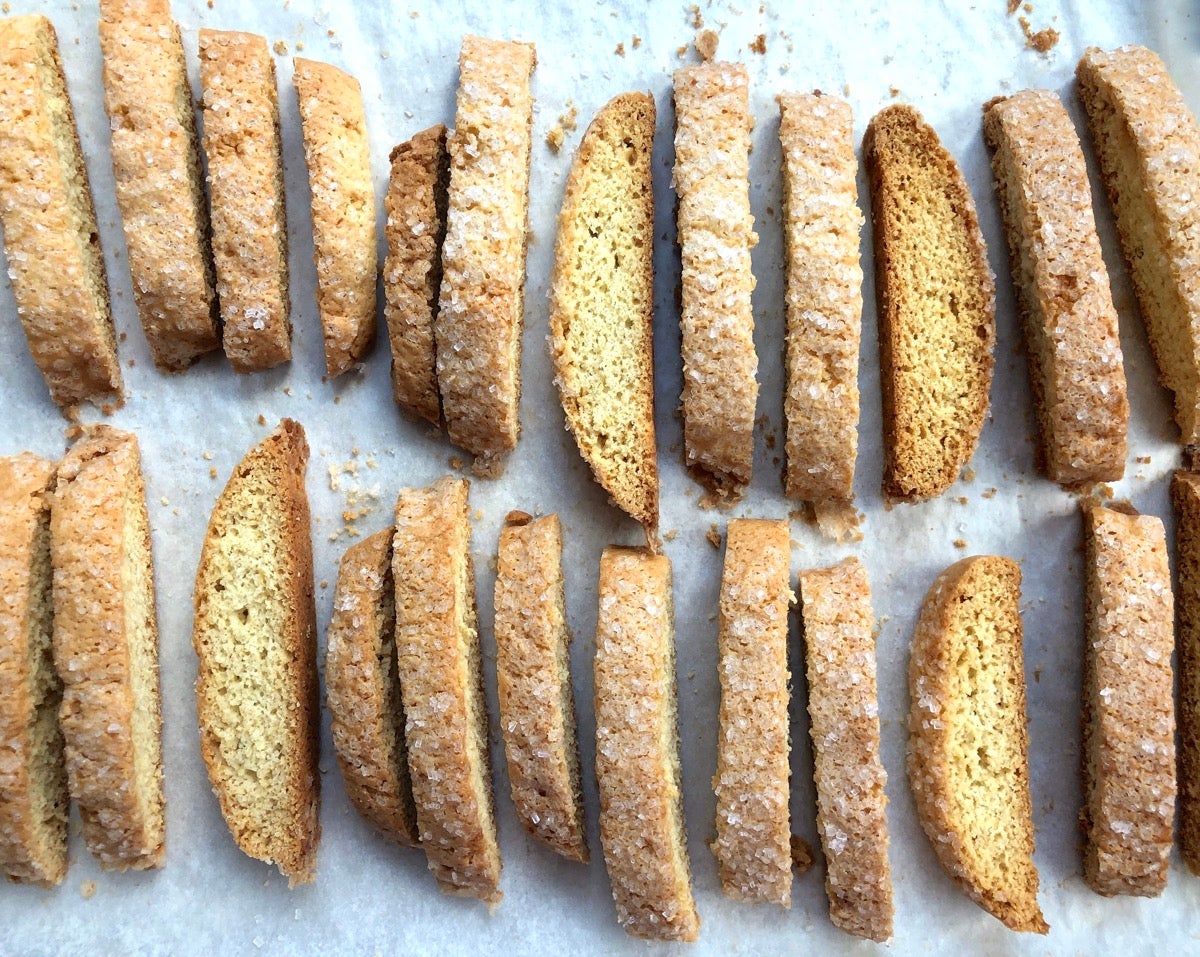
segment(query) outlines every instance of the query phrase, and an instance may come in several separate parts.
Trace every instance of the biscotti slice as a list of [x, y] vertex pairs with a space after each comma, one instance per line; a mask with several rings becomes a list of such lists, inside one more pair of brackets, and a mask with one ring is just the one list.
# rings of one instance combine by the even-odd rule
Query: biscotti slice
[[612, 497], [613, 502], [644, 526], [651, 538], [658, 533], [658, 479], [654, 417], [653, 320], [653, 245], [654, 219], [651, 168], [656, 113], [653, 98], [644, 93], [625, 93], [611, 100], [597, 115], [584, 136], [571, 169], [559, 218], [551, 292], [550, 343], [558, 388], [569, 428], [597, 481]]
[[790, 539], [787, 521], [741, 519], [729, 521], [719, 607], [718, 668], [721, 689], [716, 773], [712, 781], [716, 797], [715, 838], [710, 847], [717, 858], [723, 893], [732, 899], [790, 906], [792, 881], [791, 836], [789, 817], [789, 674], [787, 662], [788, 610], [794, 599], [790, 585]]
[[56, 34], [49, 20], [39, 14], [0, 19], [0, 222], [17, 311], [34, 360], [46, 380], [53, 401], [70, 417], [81, 401], [121, 403], [122, 381], [109, 302], [109, 293], [92, 198], [58, 50]]
[[1078, 92], [1085, 109], [1102, 177], [1115, 215], [1117, 229], [1162, 383], [1174, 393], [1175, 415], [1183, 445], [1200, 445], [1200, 212], [1194, 199], [1197, 169], [1200, 164], [1200, 126], [1158, 56], [1142, 46], [1125, 46], [1109, 52], [1089, 47], [1077, 66]]
[[53, 570], [53, 650], [55, 666], [65, 687], [60, 710], [70, 794], [80, 810], [86, 844], [105, 870], [147, 869], [162, 865], [165, 852], [157, 625], [150, 533], [137, 437], [100, 424], [88, 427], [59, 466], [51, 514], [51, 546]]
[[976, 556], [955, 563], [937, 578], [925, 598], [915, 632], [909, 666], [910, 695], [908, 769], [918, 818], [943, 868], [970, 898], [1013, 930], [1045, 934], [1049, 931], [1037, 901], [1039, 878], [1033, 859], [1034, 837], [1029, 777], [1022, 623], [1019, 610], [1021, 575], [1016, 562], [996, 556]]
[[223, 347], [233, 369], [240, 373], [265, 370], [290, 360], [292, 354], [286, 211], [276, 70], [264, 37], [252, 34], [201, 29], [199, 33], [200, 80], [203, 92], [203, 140], [212, 213], [212, 245], [223, 330]]
[[1096, 230], [1084, 157], [1073, 126], [1059, 98], [1048, 90], [1026, 90], [1007, 98], [997, 98], [984, 106], [984, 135], [994, 153], [992, 163], [1008, 243], [1013, 280], [1022, 313], [1035, 409], [1038, 418], [1041, 465], [1052, 480], [1068, 487], [1119, 479], [1124, 475], [1129, 410], [1117, 318]]
[[987, 410], [994, 359], [994, 284], [975, 207], [958, 165], [915, 108], [899, 105], [885, 108], [872, 119], [863, 142], [870, 182], [878, 307], [885, 459], [883, 490], [893, 500], [919, 500], [937, 495], [950, 486], [974, 453]]
[[238, 847], [249, 856], [276, 865], [292, 886], [313, 881], [319, 837], [319, 709], [309, 505], [304, 483], [309, 450], [301, 424], [284, 418], [276, 430], [248, 452], [233, 472], [211, 514], [195, 579], [193, 643], [198, 659], [196, 693], [202, 754], [223, 815]]
[[599, 610], [595, 645], [594, 680], [596, 730], [596, 772], [600, 801], [600, 833], [619, 923], [631, 936], [645, 939], [695, 941], [701, 925], [692, 894], [683, 806], [679, 749], [671, 570], [669, 558], [646, 550], [610, 546], [602, 553], [599, 577]]
[[851, 107], [843, 99], [818, 93], [780, 95], [780, 139], [782, 150], [786, 301], [786, 386], [784, 397], [786, 473], [785, 490], [787, 497], [812, 502], [851, 501], [858, 441], [859, 405], [858, 374], [862, 310], [862, 270], [859, 257], [859, 236], [864, 220], [858, 205]]
[[420, 842], [442, 892], [473, 897], [494, 905], [500, 902], [501, 859], [497, 838], [472, 563], [469, 547], [468, 482], [447, 477], [425, 489], [402, 489], [398, 496], [392, 561], [395, 596], [397, 669], [405, 714], [405, 733]]
[[519, 410], [533, 96], [530, 83], [536, 60], [534, 45], [466, 36], [462, 42], [455, 132], [449, 137], [450, 171], [446, 235], [442, 250], [443, 273], [435, 331], [438, 381], [447, 428], [452, 442], [475, 455], [475, 472], [486, 477], [499, 474], [505, 453], [514, 448], [520, 431]]
[[5, 597], [0, 603], [0, 750], [5, 758], [0, 763], [0, 869], [10, 880], [51, 886], [61, 883], [67, 872], [67, 833], [68, 795], [63, 738], [58, 719], [63, 687], [52, 662], [52, 586], [50, 516], [56, 466], [32, 454], [0, 458], [0, 593]]
[[1084, 664], [1082, 774], [1084, 801], [1079, 820], [1085, 836], [1084, 881], [1099, 894], [1157, 896], [1165, 888], [1173, 834], [1176, 788], [1173, 680], [1174, 610], [1163, 523], [1155, 517], [1091, 505], [1084, 508], [1086, 568], [1086, 640]]
[[510, 513], [500, 533], [495, 591], [495, 627], [500, 715], [514, 806], [525, 829], [565, 858], [582, 862], [589, 861], [579, 764], [575, 715], [568, 648], [571, 636], [566, 623], [562, 563], [562, 532], [557, 514], [532, 520], [523, 512]]
[[388, 528], [349, 548], [341, 559], [333, 600], [333, 615], [328, 630], [325, 674], [328, 706], [332, 717], [332, 736], [348, 797], [361, 814], [382, 833], [401, 845], [416, 846], [419, 841], [404, 732], [405, 719], [396, 664], [395, 627], [395, 594], [391, 570], [393, 528]]
[[331, 378], [344, 373], [362, 359], [375, 337], [377, 260], [375, 195], [370, 165], [368, 138], [360, 85], [356, 78], [329, 64], [296, 57], [293, 78], [297, 94], [310, 188], [318, 306], [323, 329], [327, 373]]
[[758, 388], [751, 295], [756, 283], [751, 271], [751, 250], [757, 243], [749, 201], [750, 110], [748, 74], [745, 65], [715, 62], [678, 69], [673, 77], [676, 125], [673, 183], [678, 196], [677, 233], [682, 263], [681, 319], [683, 367], [682, 407], [686, 464], [716, 498], [732, 501], [740, 498], [751, 480], [754, 419]]
[[808, 686], [808, 699], [817, 801], [817, 827], [826, 857], [826, 884], [832, 924], [851, 934], [880, 942], [892, 938], [894, 910], [888, 848], [886, 773], [881, 762], [874, 627], [866, 568], [853, 556], [829, 568], [801, 572], [799, 585]]

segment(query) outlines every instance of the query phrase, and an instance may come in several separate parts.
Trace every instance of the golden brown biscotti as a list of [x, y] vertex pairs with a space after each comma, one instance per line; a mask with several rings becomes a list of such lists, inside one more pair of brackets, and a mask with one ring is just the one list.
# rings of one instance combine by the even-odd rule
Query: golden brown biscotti
[[653, 317], [653, 260], [654, 218], [651, 168], [656, 114], [653, 98], [646, 93], [626, 93], [613, 98], [596, 116], [586, 132], [573, 162], [558, 223], [550, 314], [550, 344], [558, 388], [569, 427], [597, 482], [611, 495], [614, 503], [644, 526], [651, 541], [658, 535], [658, 478], [654, 416]]
[[163, 864], [165, 833], [158, 661], [158, 638], [150, 533], [137, 436], [104, 425], [88, 426], [59, 466], [51, 513], [51, 547], [53, 570], [53, 656], [64, 689], [60, 711], [70, 794], [80, 810], [86, 844], [105, 870], [148, 869]]
[[826, 857], [826, 884], [832, 924], [851, 934], [881, 943], [892, 937], [894, 910], [888, 848], [886, 773], [881, 762], [874, 627], [866, 569], [855, 556], [831, 567], [801, 572], [799, 585], [808, 686], [808, 698], [817, 800], [817, 825]]
[[500, 715], [514, 806], [525, 829], [562, 856], [580, 862], [589, 861], [579, 763], [574, 700], [570, 673], [569, 644], [571, 637], [566, 621], [562, 561], [562, 532], [558, 515], [552, 514], [533, 520], [523, 512], [510, 513], [500, 533], [495, 590], [495, 627]]
[[1157, 54], [1141, 46], [1124, 46], [1108, 52], [1093, 47], [1086, 50], [1077, 67], [1078, 93], [1088, 115], [1091, 136], [1161, 382], [1174, 393], [1175, 416], [1184, 446], [1200, 444], [1200, 212], [1194, 199], [1197, 170], [1200, 165], [1200, 126]]
[[695, 941], [701, 924], [693, 899], [682, 800], [670, 559], [647, 550], [609, 546], [602, 553], [599, 577], [599, 608], [595, 646], [594, 679], [596, 734], [596, 773], [600, 802], [600, 835], [620, 925], [633, 937], [661, 940]]
[[213, 254], [223, 330], [223, 346], [233, 371], [243, 373], [268, 369], [292, 359], [292, 324], [290, 314], [287, 228], [276, 70], [264, 37], [246, 33], [200, 29], [199, 52], [203, 113], [203, 142], [211, 202]]
[[327, 373], [331, 378], [344, 373], [362, 359], [375, 337], [377, 261], [375, 196], [370, 164], [366, 121], [359, 81], [330, 64], [296, 57], [293, 76], [299, 107], [310, 190], [318, 306], [323, 329]]
[[0, 19], [0, 222], [16, 306], [33, 359], [47, 382], [53, 401], [70, 417], [81, 401], [122, 403], [122, 381], [109, 302], [109, 293], [91, 193], [58, 51], [56, 34], [49, 20], [39, 14]]
[[739, 499], [751, 480], [754, 418], [758, 389], [751, 295], [756, 283], [751, 271], [751, 250], [757, 243], [749, 201], [750, 110], [748, 72], [743, 64], [713, 62], [677, 70], [673, 78], [676, 125], [673, 183], [678, 196], [677, 232], [682, 264], [681, 330], [684, 368], [682, 398], [686, 464], [715, 497], [729, 502]]
[[0, 459], [0, 596], [0, 709], [0, 869], [11, 881], [49, 886], [60, 884], [67, 872], [68, 793], [63, 738], [58, 719], [63, 687], [52, 662], [52, 578], [50, 536], [50, 511], [55, 478], [55, 465], [30, 453]]
[[416, 816], [404, 734], [405, 719], [396, 664], [395, 627], [395, 594], [391, 568], [393, 530], [390, 526], [348, 549], [342, 557], [335, 586], [332, 619], [328, 628], [325, 676], [334, 745], [349, 799], [363, 816], [381, 832], [400, 845], [419, 845]]
[[974, 453], [988, 406], [993, 366], [995, 292], [975, 206], [957, 163], [914, 108], [900, 104], [879, 111], [868, 126], [863, 149], [870, 180], [878, 308], [885, 458], [884, 492], [890, 499], [912, 501], [936, 496], [950, 486]]
[[319, 710], [310, 515], [304, 480], [309, 450], [301, 424], [284, 418], [274, 432], [250, 450], [235, 468], [211, 514], [195, 579], [193, 643], [198, 659], [196, 694], [202, 754], [225, 820], [238, 847], [249, 856], [276, 865], [292, 886], [314, 880], [319, 837]]
[[1182, 856], [1191, 873], [1200, 875], [1200, 474], [1179, 470], [1172, 479], [1171, 492], [1176, 518], [1177, 575], [1178, 712], [1179, 742], [1178, 768], [1179, 842]]
[[1019, 566], [1007, 558], [976, 555], [953, 564], [935, 580], [924, 600], [914, 636], [909, 666], [908, 772], [919, 820], [944, 870], [968, 896], [1012, 930], [1044, 934], [1049, 931], [1037, 901], [1039, 876], [1033, 860], [1034, 836], [1030, 790]]
[[1156, 517], [1092, 505], [1084, 505], [1086, 569], [1082, 771], [1084, 803], [1079, 816], [1085, 838], [1084, 881], [1099, 894], [1157, 896], [1165, 888], [1173, 836], [1176, 791], [1174, 699], [1173, 694], [1174, 607], [1163, 523]]
[[406, 719], [405, 732], [420, 841], [440, 889], [445, 893], [474, 897], [494, 906], [500, 902], [501, 857], [497, 839], [475, 595], [475, 580], [469, 545], [468, 482], [447, 477], [424, 489], [401, 489], [397, 502], [393, 558], [395, 593], [397, 667]]

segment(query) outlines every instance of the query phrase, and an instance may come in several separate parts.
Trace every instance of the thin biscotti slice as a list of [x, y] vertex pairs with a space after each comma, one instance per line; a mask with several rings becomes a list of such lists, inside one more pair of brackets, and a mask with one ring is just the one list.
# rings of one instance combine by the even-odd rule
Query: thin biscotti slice
[[310, 189], [318, 306], [323, 329], [327, 373], [331, 378], [345, 372], [362, 359], [375, 337], [377, 260], [375, 192], [371, 173], [365, 113], [358, 80], [332, 65], [296, 57], [293, 78], [298, 100]]
[[550, 347], [567, 424], [595, 477], [617, 505], [656, 536], [658, 520], [658, 478], [654, 416], [653, 321], [653, 245], [654, 219], [651, 168], [656, 114], [653, 98], [644, 93], [625, 93], [614, 98], [598, 113], [582, 139], [571, 169], [559, 218], [551, 292]]
[[1176, 530], [1178, 589], [1176, 594], [1178, 657], [1178, 710], [1179, 744], [1178, 767], [1179, 842], [1183, 859], [1192, 873], [1200, 876], [1200, 474], [1179, 470], [1172, 479], [1171, 493], [1177, 521]]
[[682, 407], [686, 464], [716, 498], [731, 501], [739, 499], [751, 480], [754, 418], [758, 389], [751, 295], [756, 283], [751, 271], [751, 250], [757, 243], [749, 201], [749, 156], [751, 127], [748, 73], [743, 64], [712, 62], [675, 71], [674, 94], [676, 117], [674, 184], [678, 197], [677, 232], [682, 264], [681, 320], [683, 367]]
[[67, 872], [68, 793], [63, 738], [59, 723], [62, 683], [54, 668], [51, 643], [52, 617], [52, 585], [50, 516], [56, 466], [30, 453], [0, 459], [0, 595], [0, 706], [0, 869], [10, 880], [51, 886], [61, 883]]
[[417, 822], [404, 735], [405, 718], [397, 671], [395, 637], [395, 593], [391, 569], [393, 528], [388, 528], [349, 548], [341, 559], [333, 600], [333, 615], [328, 629], [325, 676], [334, 745], [349, 799], [363, 816], [382, 833], [401, 845], [418, 846]]
[[716, 797], [715, 839], [710, 846], [718, 861], [722, 890], [728, 898], [790, 906], [792, 881], [791, 834], [789, 815], [789, 673], [787, 663], [788, 608], [795, 601], [790, 585], [790, 537], [787, 521], [739, 519], [729, 521], [719, 607], [718, 668], [721, 689], [716, 773], [712, 781]]
[[122, 381], [93, 201], [66, 86], [54, 28], [43, 15], [27, 15], [0, 20], [0, 220], [16, 306], [33, 359], [44, 376], [52, 398], [69, 417], [82, 401], [122, 403]]
[[936, 579], [925, 598], [915, 632], [909, 666], [910, 695], [908, 769], [918, 817], [944, 870], [970, 898], [1013, 930], [1044, 934], [1049, 931], [1037, 901], [1039, 878], [1033, 859], [1034, 837], [1029, 777], [1022, 623], [1019, 610], [1021, 575], [1016, 562], [996, 556], [977, 556], [954, 563]]
[[914, 108], [896, 104], [877, 113], [868, 127], [863, 146], [870, 182], [878, 307], [885, 459], [883, 490], [890, 499], [913, 501], [936, 496], [950, 486], [974, 453], [988, 406], [993, 367], [995, 290], [975, 206], [958, 165]]
[[863, 300], [858, 238], [865, 220], [858, 206], [852, 111], [845, 100], [818, 93], [780, 95], [780, 137], [783, 161], [783, 227], [786, 252], [786, 389], [784, 395], [786, 473], [784, 490], [789, 498], [814, 502], [851, 501], [858, 442], [859, 404], [858, 375]]
[[1142, 46], [1125, 46], [1109, 52], [1087, 48], [1077, 67], [1078, 93], [1088, 115], [1091, 136], [1161, 381], [1174, 395], [1175, 415], [1183, 445], [1200, 445], [1200, 208], [1195, 201], [1196, 176], [1200, 170], [1200, 126], [1158, 55]]
[[292, 359], [286, 210], [276, 70], [264, 37], [246, 33], [200, 29], [199, 34], [200, 79], [203, 92], [203, 141], [211, 202], [213, 254], [223, 330], [223, 347], [234, 371], [242, 373], [268, 369]]
[[851, 934], [882, 943], [892, 937], [894, 910], [888, 848], [886, 773], [881, 762], [874, 627], [866, 569], [855, 556], [829, 568], [801, 572], [799, 585], [808, 686], [808, 698], [817, 800], [817, 825], [827, 862], [826, 881], [831, 923]]
[[198, 659], [196, 693], [202, 754], [223, 815], [238, 847], [251, 857], [275, 864], [292, 886], [313, 881], [319, 837], [319, 710], [310, 518], [304, 479], [309, 450], [301, 424], [284, 418], [276, 430], [248, 452], [233, 472], [211, 514], [195, 579], [193, 643]]
[[1119, 479], [1124, 475], [1129, 410], [1117, 319], [1094, 219], [1084, 157], [1073, 126], [1059, 98], [1048, 90], [1027, 90], [1006, 98], [996, 98], [984, 106], [984, 135], [994, 153], [992, 163], [1008, 244], [1013, 280], [1022, 313], [1035, 409], [1038, 418], [1041, 466], [1052, 480], [1068, 487]]
[[1082, 775], [1084, 801], [1079, 822], [1085, 836], [1084, 881], [1099, 894], [1157, 896], [1165, 888], [1173, 836], [1176, 788], [1173, 680], [1174, 610], [1163, 523], [1156, 517], [1085, 504], [1086, 638], [1084, 665]]
[[562, 564], [562, 532], [558, 516], [553, 514], [533, 520], [523, 512], [510, 513], [500, 533], [495, 591], [495, 627], [500, 718], [505, 744], [513, 802], [524, 828], [563, 857], [584, 863], [589, 860], [579, 764], [574, 701], [570, 675], [569, 644], [571, 637], [566, 621]]
[[55, 666], [65, 687], [59, 715], [65, 742], [69, 791], [81, 812], [85, 842], [105, 870], [151, 869], [165, 862], [165, 833], [156, 609], [150, 534], [137, 436], [103, 425], [89, 426], [59, 466], [51, 514], [51, 546], [53, 570], [53, 650]]
[[474, 897], [493, 905], [500, 903], [501, 858], [497, 838], [475, 597], [473, 565], [469, 548], [468, 482], [447, 477], [425, 489], [402, 489], [398, 496], [392, 561], [395, 592], [397, 670], [405, 715], [405, 733], [420, 842], [439, 886], [444, 893]]
[[596, 730], [596, 772], [600, 801], [600, 833], [619, 923], [631, 936], [645, 939], [695, 941], [701, 924], [693, 899], [682, 800], [670, 559], [647, 550], [610, 546], [603, 551], [600, 564], [594, 683]]

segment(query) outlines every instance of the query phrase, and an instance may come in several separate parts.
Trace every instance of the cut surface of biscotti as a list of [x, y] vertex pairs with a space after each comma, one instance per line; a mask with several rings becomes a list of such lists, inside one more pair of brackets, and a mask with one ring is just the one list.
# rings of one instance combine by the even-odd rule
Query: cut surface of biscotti
[[301, 424], [285, 418], [274, 432], [250, 450], [234, 470], [211, 514], [195, 579], [193, 644], [199, 661], [196, 691], [202, 754], [223, 815], [238, 847], [249, 856], [276, 865], [292, 886], [313, 880], [319, 839], [319, 711], [310, 519], [305, 482], [308, 448]]
[[395, 594], [391, 569], [393, 529], [389, 527], [349, 548], [341, 559], [333, 600], [333, 615], [328, 629], [325, 676], [334, 745], [349, 799], [362, 815], [382, 833], [401, 845], [416, 846], [419, 842], [404, 733], [405, 719], [396, 664], [395, 627]]
[[1175, 416], [1184, 446], [1200, 444], [1200, 211], [1194, 199], [1197, 172], [1200, 167], [1200, 126], [1158, 55], [1142, 46], [1124, 46], [1108, 52], [1089, 47], [1077, 65], [1078, 93], [1086, 111], [1099, 166], [1115, 216], [1117, 229], [1162, 383], [1174, 393]]
[[695, 941], [701, 923], [693, 900], [682, 799], [670, 559], [644, 550], [609, 546], [601, 556], [599, 580], [599, 602], [594, 669], [596, 736], [596, 772], [600, 801], [600, 835], [620, 925], [633, 937], [660, 940]]
[[55, 667], [65, 687], [59, 715], [65, 742], [69, 790], [81, 813], [85, 843], [106, 870], [149, 869], [163, 864], [165, 832], [158, 663], [158, 636], [149, 524], [137, 436], [103, 425], [89, 426], [59, 466], [51, 514], [51, 547], [53, 570], [53, 647]]
[[474, 897], [493, 905], [500, 902], [501, 861], [494, 812], [486, 705], [484, 699], [468, 513], [468, 482], [447, 477], [424, 489], [402, 489], [397, 500], [393, 558], [395, 597], [397, 667], [405, 716], [405, 733], [420, 842], [439, 886], [444, 893]]
[[510, 513], [500, 533], [495, 591], [495, 625], [500, 716], [514, 806], [525, 829], [562, 856], [580, 862], [589, 861], [579, 763], [574, 702], [570, 673], [569, 644], [571, 637], [566, 621], [562, 560], [562, 532], [558, 515], [552, 514], [533, 520], [523, 512]]
[[1091, 505], [1084, 505], [1086, 572], [1086, 640], [1084, 664], [1082, 773], [1084, 801], [1079, 820], [1085, 837], [1084, 880], [1094, 891], [1106, 895], [1158, 896], [1165, 887], [1173, 838], [1176, 786], [1173, 683], [1174, 607], [1163, 523], [1155, 517]]
[[0, 595], [0, 706], [0, 869], [11, 881], [49, 886], [61, 883], [67, 872], [67, 834], [68, 794], [63, 739], [58, 720], [63, 687], [53, 664], [51, 641], [52, 619], [52, 578], [50, 536], [50, 514], [56, 466], [28, 452], [17, 456], [0, 458]]
[[977, 556], [955, 563], [936, 579], [925, 598], [915, 632], [909, 666], [910, 695], [908, 771], [919, 820], [943, 868], [970, 898], [1013, 930], [1045, 934], [1049, 931], [1037, 901], [1039, 878], [1033, 859], [1034, 837], [1029, 777], [1022, 625], [1019, 608], [1021, 576], [1016, 562], [996, 556]]
[[69, 416], [80, 402], [121, 401], [122, 381], [93, 201], [58, 51], [56, 34], [49, 20], [39, 14], [0, 19], [0, 221], [16, 307], [33, 358], [46, 381], [53, 401]]
[[883, 490], [890, 499], [914, 501], [938, 495], [953, 483], [974, 453], [988, 406], [994, 358], [994, 284], [974, 204], [958, 165], [915, 108], [901, 105], [885, 108], [872, 119], [863, 144], [870, 182], [878, 307], [885, 461]]
[[808, 699], [817, 801], [817, 827], [826, 857], [826, 884], [832, 924], [851, 934], [880, 942], [892, 938], [894, 909], [888, 850], [886, 773], [881, 762], [874, 629], [866, 568], [853, 556], [832, 567], [801, 572], [799, 584], [808, 685]]
[[572, 166], [559, 219], [551, 293], [550, 340], [558, 387], [569, 429], [596, 479], [618, 506], [656, 536], [658, 519], [658, 479], [654, 417], [653, 320], [653, 246], [654, 218], [651, 168], [656, 114], [653, 98], [643, 93], [625, 93], [611, 100], [597, 115], [584, 136]]
[[1023, 318], [1043, 470], [1054, 481], [1069, 487], [1119, 479], [1124, 475], [1129, 410], [1117, 318], [1096, 229], [1084, 156], [1069, 116], [1056, 94], [1045, 90], [1027, 90], [984, 105], [984, 134], [993, 154], [992, 166], [1005, 227], [1014, 283]]
[[450, 170], [446, 234], [442, 249], [443, 274], [435, 330], [438, 380], [443, 412], [452, 442], [476, 456], [475, 469], [482, 476], [496, 476], [503, 467], [503, 456], [515, 447], [520, 429], [521, 356], [533, 98], [530, 84], [537, 57], [533, 44], [493, 40], [469, 35], [462, 40], [455, 132], [449, 138]]
[[1179, 841], [1183, 860], [1193, 874], [1200, 875], [1200, 474], [1177, 470], [1172, 481], [1171, 492], [1176, 518], [1177, 574], [1178, 713], [1179, 741], [1178, 769]]

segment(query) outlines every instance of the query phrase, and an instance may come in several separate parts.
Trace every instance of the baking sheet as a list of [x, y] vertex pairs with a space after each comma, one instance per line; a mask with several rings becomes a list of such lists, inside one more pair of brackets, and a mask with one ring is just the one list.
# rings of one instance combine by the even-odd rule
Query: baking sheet
[[[793, 572], [859, 553], [870, 571], [879, 626], [878, 665], [897, 915], [893, 953], [1065, 953], [1186, 951], [1197, 944], [1200, 885], [1174, 858], [1168, 888], [1160, 900], [1102, 899], [1082, 884], [1076, 825], [1080, 667], [1082, 641], [1080, 526], [1075, 499], [1033, 473], [1032, 416], [1007, 263], [980, 125], [980, 104], [995, 95], [1037, 85], [1062, 92], [1078, 125], [1083, 117], [1070, 91], [1074, 65], [1085, 46], [1141, 42], [1161, 51], [1195, 109], [1200, 108], [1196, 4], [1034, 2], [1028, 22], [1062, 32], [1046, 57], [1031, 51], [1004, 1], [809, 5], [749, 0], [700, 4], [705, 26], [720, 32], [720, 55], [749, 65], [754, 116], [751, 200], [760, 240], [753, 256], [761, 388], [754, 483], [747, 500], [726, 514], [703, 510], [681, 463], [679, 335], [674, 295], [680, 276], [673, 227], [671, 70], [693, 59], [694, 17], [684, 4], [465, 2], [360, 3], [175, 1], [196, 92], [196, 30], [202, 26], [263, 32], [279, 54], [296, 357], [283, 369], [240, 378], [216, 355], [180, 377], [154, 371], [133, 306], [108, 152], [94, 3], [12, 1], [5, 12], [46, 12], [56, 24], [97, 205], [129, 398], [110, 421], [141, 437], [156, 558], [168, 819], [168, 864], [153, 874], [102, 874], [73, 828], [71, 871], [60, 889], [0, 888], [0, 949], [7, 953], [637, 953], [664, 948], [628, 940], [617, 926], [598, 843], [591, 697], [597, 561], [605, 543], [637, 543], [640, 531], [607, 504], [565, 431], [544, 341], [555, 220], [571, 155], [590, 117], [612, 94], [650, 88], [660, 108], [654, 169], [657, 213], [656, 374], [665, 549], [674, 562], [685, 800], [696, 901], [704, 923], [694, 953], [866, 952], [871, 948], [831, 928], [820, 867], [796, 880], [791, 911], [724, 900], [710, 851], [718, 694], [715, 616], [722, 558], [704, 534], [734, 516], [786, 517], [793, 505], [781, 496], [782, 257], [776, 93], [817, 88], [847, 96], [855, 111], [856, 143], [872, 113], [894, 101], [916, 104], [960, 161], [977, 202], [998, 284], [998, 346], [991, 412], [968, 478], [934, 502], [885, 510], [880, 496], [881, 436], [869, 226], [863, 237], [866, 303], [861, 368], [862, 420], [856, 494], [865, 518], [861, 543], [833, 544], [793, 518]], [[536, 41], [538, 51], [521, 438], [503, 479], [473, 483], [474, 539], [506, 897], [497, 910], [438, 894], [420, 852], [390, 847], [359, 819], [346, 798], [323, 720], [323, 836], [316, 884], [291, 891], [273, 870], [237, 852], [220, 816], [199, 756], [190, 638], [192, 583], [208, 513], [235, 463], [285, 415], [308, 430], [318, 612], [323, 637], [338, 559], [350, 540], [343, 511], [364, 512], [350, 523], [364, 535], [386, 526], [398, 487], [428, 483], [448, 471], [453, 451], [442, 435], [397, 413], [390, 400], [385, 339], [360, 371], [327, 384], [313, 293], [312, 228], [289, 54], [327, 60], [354, 72], [362, 82], [380, 207], [391, 145], [438, 121], [452, 125], [459, 42], [464, 31]], [[1032, 787], [1047, 939], [1012, 934], [953, 889], [917, 825], [904, 771], [907, 649], [919, 604], [937, 572], [964, 555], [993, 552], [1023, 562]], [[503, 516], [511, 508], [561, 512], [592, 865], [564, 863], [526, 837], [515, 818], [497, 732], [490, 565]], [[1127, 476], [1114, 493], [1169, 521], [1167, 479], [1179, 456], [1167, 396], [1158, 385], [1103, 199], [1096, 210], [1120, 315], [1132, 414]], [[8, 288], [0, 289], [0, 453], [62, 454], [65, 427], [28, 355]], [[793, 828], [816, 845], [811, 765], [800, 663], [794, 663]], [[543, 137], [574, 106], [579, 125], [556, 156]]]

